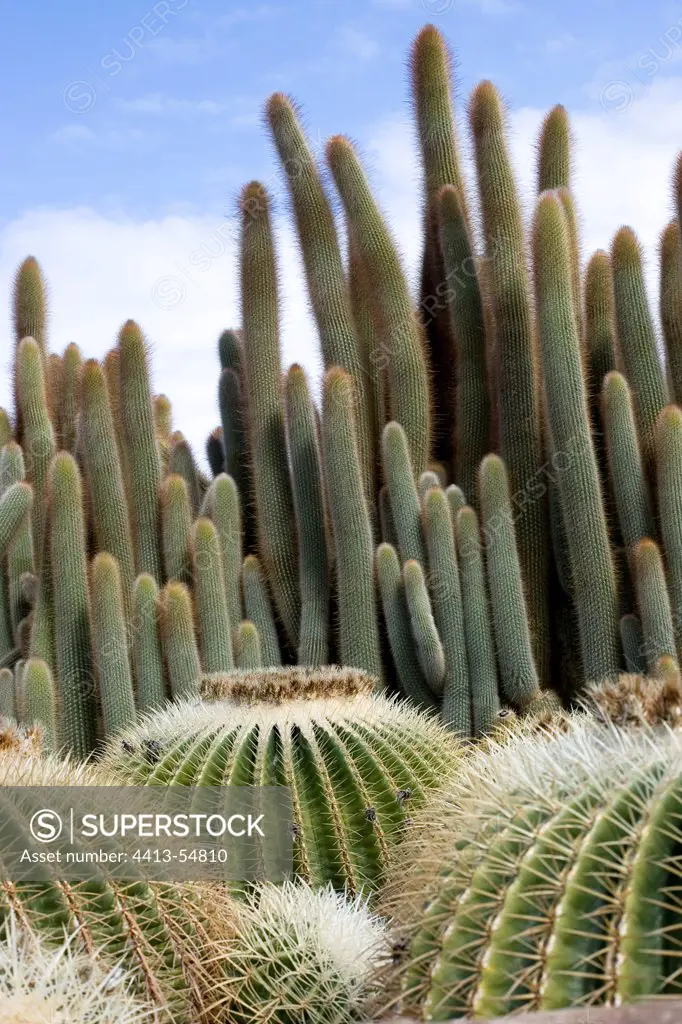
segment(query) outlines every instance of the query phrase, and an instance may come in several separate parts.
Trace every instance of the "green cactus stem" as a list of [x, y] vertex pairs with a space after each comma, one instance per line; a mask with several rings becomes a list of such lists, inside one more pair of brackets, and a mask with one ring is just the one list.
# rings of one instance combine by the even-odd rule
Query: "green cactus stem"
[[642, 653], [649, 672], [654, 672], [660, 659], [667, 656], [673, 658], [677, 657], [672, 613], [660, 551], [653, 540], [646, 538], [639, 541], [633, 551], [633, 574], [639, 614], [642, 630]]
[[200, 644], [202, 669], [205, 673], [228, 672], [234, 665], [231, 636], [231, 628], [225, 591], [222, 561], [219, 538], [214, 524], [207, 518], [199, 518], [192, 527], [192, 558], [195, 605]]
[[37, 725], [41, 728], [43, 748], [47, 753], [57, 749], [58, 739], [56, 693], [54, 681], [48, 665], [39, 659], [30, 659], [26, 662], [23, 672], [23, 683], [26, 705], [25, 724], [29, 726]]
[[660, 532], [668, 573], [668, 585], [676, 630], [678, 634], [682, 628], [682, 522], [679, 511], [682, 506], [682, 410], [675, 406], [670, 406], [660, 414], [656, 427], [656, 475]]
[[92, 642], [105, 737], [112, 737], [131, 725], [136, 719], [133, 681], [128, 654], [128, 642], [119, 569], [116, 560], [107, 553], [100, 553], [94, 559], [91, 568], [90, 592], [91, 600]]
[[254, 670], [262, 667], [262, 657], [260, 639], [257, 628], [252, 622], [245, 620], [240, 623], [238, 627], [235, 642], [235, 659], [236, 667], [241, 670]]
[[185, 585], [178, 582], [171, 582], [165, 586], [160, 595], [159, 604], [162, 642], [172, 697], [176, 700], [189, 698], [197, 693], [198, 685], [201, 674], [201, 666], [195, 636], [194, 619], [190, 594]]
[[170, 474], [163, 480], [160, 490], [160, 507], [163, 560], [166, 578], [188, 583], [191, 575], [190, 538], [192, 519], [186, 483], [183, 477], [177, 474]]
[[258, 520], [258, 545], [277, 607], [291, 645], [297, 646], [300, 624], [300, 597], [298, 588], [296, 538], [293, 530], [294, 510], [287, 464], [281, 395], [281, 371], [279, 345], [279, 318], [275, 256], [267, 192], [257, 181], [244, 187], [241, 197], [242, 224], [241, 247], [241, 287], [246, 386], [249, 414], [249, 435], [255, 498]]
[[242, 620], [243, 614], [240, 584], [240, 575], [243, 557], [240, 495], [235, 481], [225, 474], [220, 474], [213, 482], [207, 492], [205, 500], [205, 512], [212, 520], [217, 531], [220, 545], [223, 580], [227, 602], [229, 619], [233, 629]]
[[63, 366], [62, 399], [59, 414], [59, 442], [62, 449], [68, 451], [72, 454], [76, 453], [78, 415], [80, 410], [81, 394], [82, 354], [77, 345], [71, 343], [65, 349], [62, 358]]
[[642, 538], [655, 536], [650, 497], [642, 465], [631, 393], [625, 378], [615, 370], [605, 377], [603, 393], [603, 417], [611, 480], [622, 538], [626, 548], [630, 549]]
[[248, 618], [257, 628], [260, 640], [263, 664], [266, 667], [282, 665], [282, 659], [275, 620], [267, 587], [259, 559], [255, 556], [249, 554], [243, 562], [242, 579], [245, 611]]
[[199, 513], [203, 497], [203, 489], [198, 468], [192, 451], [187, 441], [180, 431], [176, 431], [171, 436], [167, 472], [171, 474], [176, 474], [182, 477], [186, 484], [192, 518], [196, 517]]
[[132, 626], [133, 630], [132, 657], [135, 682], [135, 691], [136, 705], [140, 713], [144, 714], [162, 706], [166, 701], [163, 653], [159, 634], [158, 611], [159, 592], [155, 579], [148, 574], [143, 574], [136, 579], [133, 590], [133, 611]]
[[45, 384], [43, 359], [38, 343], [26, 337], [19, 345], [16, 366], [16, 381], [18, 410], [21, 414], [23, 446], [27, 481], [33, 488], [35, 500], [33, 504], [32, 521], [34, 548], [38, 559], [42, 553], [42, 545], [45, 528], [46, 508], [44, 494], [50, 462], [55, 452], [55, 436], [48, 412]]
[[408, 442], [405, 432], [398, 422], [391, 422], [384, 427], [382, 439], [383, 466], [389, 493], [393, 522], [397, 537], [402, 561], [414, 560], [424, 564], [426, 560], [421, 516], [420, 499], [411, 462]]
[[408, 560], [403, 567], [403, 584], [410, 617], [411, 631], [420, 665], [425, 678], [432, 692], [438, 695], [442, 694], [446, 667], [445, 653], [434, 617], [431, 601], [421, 565], [413, 560]]
[[682, 246], [680, 240], [680, 229], [678, 221], [674, 220], [667, 226], [662, 235], [660, 245], [660, 291], [659, 308], [665, 346], [667, 376], [671, 397], [676, 404], [682, 404]]

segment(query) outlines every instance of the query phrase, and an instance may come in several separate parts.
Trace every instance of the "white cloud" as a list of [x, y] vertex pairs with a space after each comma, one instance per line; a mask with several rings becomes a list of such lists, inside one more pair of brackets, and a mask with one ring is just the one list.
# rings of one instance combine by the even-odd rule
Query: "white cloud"
[[343, 50], [351, 55], [363, 61], [370, 60], [378, 54], [380, 48], [377, 42], [364, 32], [350, 26], [346, 26], [341, 30], [339, 41]]
[[[33, 253], [41, 260], [51, 291], [51, 345], [56, 350], [75, 340], [87, 355], [100, 356], [113, 344], [118, 328], [127, 317], [138, 319], [153, 345], [153, 386], [171, 397], [177, 427], [184, 431], [202, 456], [206, 434], [218, 423], [216, 392], [218, 373], [216, 342], [221, 329], [240, 323], [235, 239], [236, 225], [218, 215], [185, 212], [145, 221], [84, 209], [34, 210], [6, 225], [0, 234], [0, 290], [8, 302], [14, 270], [25, 254]], [[572, 120], [576, 138], [576, 193], [581, 215], [583, 252], [586, 257], [598, 247], [607, 248], [620, 224], [631, 223], [644, 245], [654, 309], [658, 237], [673, 212], [671, 193], [672, 170], [680, 144], [677, 127], [682, 122], [682, 78], [659, 78], [621, 113], [609, 113], [601, 107], [577, 113]], [[374, 188], [393, 229], [414, 283], [420, 254], [420, 185], [412, 125], [399, 114], [374, 127], [360, 146]], [[290, 224], [278, 215], [276, 224], [281, 273], [283, 363], [303, 362], [315, 382], [320, 373], [316, 333], [310, 318], [297, 244]], [[511, 114], [512, 149], [527, 217], [531, 217], [535, 190], [535, 145], [543, 111], [522, 108]], [[7, 365], [0, 368], [0, 405], [9, 402]], [[0, 352], [12, 351], [8, 323], [0, 330]], [[182, 300], [174, 309], [161, 308], [179, 294]], [[470, 153], [466, 153], [466, 173], [471, 182]]]

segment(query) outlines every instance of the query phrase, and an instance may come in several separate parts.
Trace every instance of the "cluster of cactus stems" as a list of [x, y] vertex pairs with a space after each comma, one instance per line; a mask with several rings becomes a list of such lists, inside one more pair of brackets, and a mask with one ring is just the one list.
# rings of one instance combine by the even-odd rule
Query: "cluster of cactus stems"
[[[345, 665], [370, 672], [388, 692], [402, 692], [463, 737], [487, 733], [505, 705], [522, 712], [546, 701], [570, 705], [590, 682], [655, 667], [682, 650], [682, 410], [682, 294], [679, 220], [672, 221], [662, 236], [660, 316], [665, 354], [663, 363], [645, 289], [640, 246], [631, 228], [620, 229], [609, 251], [595, 252], [582, 274], [578, 218], [571, 190], [571, 132], [565, 109], [554, 107], [543, 124], [538, 146], [537, 205], [528, 232], [511, 168], [503, 103], [490, 81], [476, 87], [467, 108], [476, 182], [464, 181], [455, 128], [448, 48], [437, 29], [427, 25], [414, 42], [411, 60], [412, 97], [423, 165], [424, 248], [419, 302], [412, 297], [398, 250], [351, 142], [337, 135], [326, 145], [326, 165], [341, 202], [346, 238], [341, 241], [328, 188], [289, 98], [277, 93], [268, 100], [265, 118], [283, 169], [324, 362], [320, 401], [301, 366], [282, 367], [277, 259], [268, 190], [252, 181], [241, 192], [241, 327], [220, 336], [219, 425], [206, 442], [212, 480], [203, 474], [183, 434], [173, 429], [171, 403], [152, 389], [145, 338], [130, 320], [104, 360], [85, 360], [73, 344], [61, 356], [48, 352], [45, 288], [35, 259], [23, 262], [14, 285], [14, 415], [0, 415], [0, 663], [13, 671], [16, 713], [44, 716], [53, 743], [85, 755], [144, 711], [195, 692], [200, 674], [279, 665]], [[479, 245], [472, 231], [470, 205], [475, 187], [483, 227]], [[682, 207], [682, 163], [675, 184]]]

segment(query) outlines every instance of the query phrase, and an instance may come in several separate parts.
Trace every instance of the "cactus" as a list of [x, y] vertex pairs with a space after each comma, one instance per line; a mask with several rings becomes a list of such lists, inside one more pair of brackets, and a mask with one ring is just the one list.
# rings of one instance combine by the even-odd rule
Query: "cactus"
[[[478, 1018], [576, 1006], [587, 1012], [598, 1005], [636, 1002], [649, 996], [662, 998], [680, 995], [676, 942], [680, 919], [675, 893], [674, 851], [679, 841], [679, 808], [682, 755], [679, 734], [620, 729], [582, 718], [553, 734], [522, 735], [476, 754], [440, 801], [428, 804], [409, 843], [394, 860], [401, 876], [403, 895], [395, 893], [386, 906], [404, 925], [400, 944], [408, 950], [394, 976], [402, 990], [403, 1013], [421, 1010], [431, 1021], [472, 1016]], [[436, 814], [442, 826], [435, 835], [430, 825]]]
[[643, 638], [641, 621], [638, 616], [631, 613], [622, 616], [620, 622], [620, 632], [626, 667], [629, 673], [637, 673], [645, 671], [645, 662], [643, 656]]
[[33, 256], [28, 256], [22, 263], [15, 277], [12, 310], [14, 333], [17, 346], [25, 338], [29, 337], [34, 339], [38, 345], [43, 356], [46, 354], [46, 326], [47, 316], [46, 291], [41, 269], [37, 261]]
[[134, 576], [134, 556], [128, 507], [121, 464], [105, 374], [96, 360], [87, 360], [82, 369], [81, 393], [82, 399], [79, 432], [79, 437], [89, 501], [89, 514], [99, 550], [108, 552], [117, 559], [121, 576], [125, 607], [129, 610]]
[[421, 566], [417, 561], [409, 560], [403, 565], [403, 586], [409, 611], [412, 634], [420, 666], [426, 680], [433, 693], [442, 695], [446, 664], [444, 648], [434, 618], [430, 597]]
[[602, 390], [605, 375], [616, 369], [616, 332], [612, 269], [609, 253], [599, 249], [591, 258], [587, 267], [585, 279], [585, 348], [587, 384], [596, 442], [598, 438]]
[[382, 678], [382, 666], [378, 628], [373, 563], [374, 550], [372, 528], [363, 491], [355, 429], [353, 385], [351, 379], [338, 367], [327, 372], [324, 380], [322, 445], [325, 480], [336, 553], [337, 591], [339, 614], [339, 650], [342, 664], [362, 669]]
[[299, 237], [312, 309], [318, 329], [325, 367], [339, 366], [352, 377], [356, 399], [356, 423], [359, 458], [367, 501], [373, 498], [375, 465], [372, 423], [372, 395], [352, 314], [349, 291], [345, 276], [332, 212], [306, 139], [297, 120], [293, 106], [286, 96], [276, 92], [268, 101], [266, 113], [269, 125], [286, 177]]
[[[464, 200], [464, 188], [456, 139], [451, 90], [451, 62], [444, 39], [434, 26], [426, 25], [414, 40], [410, 58], [412, 100], [423, 164], [423, 193], [424, 249], [422, 261], [420, 309], [424, 318], [429, 345], [430, 362], [434, 380], [433, 397], [433, 416], [436, 456], [448, 465], [453, 464], [453, 447], [455, 460], [463, 458], [458, 445], [463, 439], [456, 420], [460, 405], [453, 406], [457, 384], [462, 384], [458, 362], [461, 357], [460, 338], [454, 336], [457, 322], [447, 286], [453, 272], [462, 271], [447, 255], [439, 237], [439, 192], [445, 186], [452, 186]], [[463, 235], [467, 233], [467, 210], [461, 208]]]
[[445, 655], [445, 667], [442, 686], [443, 697], [441, 717], [444, 724], [464, 737], [468, 737], [472, 730], [472, 699], [467, 658], [459, 568], [453, 532], [453, 524], [447, 499], [441, 489], [432, 489], [426, 495], [423, 506], [424, 531], [427, 543], [430, 588], [435, 619]]
[[653, 521], [650, 498], [642, 464], [630, 390], [627, 383], [620, 373], [613, 371], [605, 378], [603, 392], [603, 417], [611, 480], [622, 538], [627, 549], [632, 548], [641, 538], [654, 536]]
[[49, 466], [55, 451], [55, 435], [49, 416], [46, 397], [43, 361], [38, 343], [26, 337], [19, 346], [16, 365], [17, 402], [22, 424], [22, 440], [28, 483], [33, 487], [34, 497], [32, 520], [34, 547], [37, 557], [41, 556], [46, 514], [44, 494]]
[[682, 304], [682, 259], [679, 223], [675, 219], [666, 228], [661, 236], [660, 247], [660, 290], [659, 309], [665, 347], [667, 379], [670, 394], [676, 405], [682, 403], [682, 317], [680, 311]]
[[246, 620], [239, 624], [235, 640], [235, 663], [237, 668], [250, 671], [261, 668], [263, 664], [260, 639], [257, 629], [253, 623]]
[[153, 577], [143, 573], [135, 582], [133, 590], [132, 640], [132, 657], [135, 682], [135, 702], [139, 711], [143, 713], [157, 709], [165, 703], [165, 685], [163, 655], [159, 633], [157, 609], [159, 598], [158, 588]]
[[0, 499], [0, 556], [4, 555], [15, 538], [23, 523], [30, 512], [33, 504], [33, 491], [29, 485], [24, 483], [15, 483], [8, 488]]
[[[188, 1024], [197, 1018], [198, 1009], [211, 1002], [221, 972], [213, 957], [213, 941], [225, 941], [234, 928], [235, 915], [232, 901], [215, 886], [153, 883], [117, 880], [114, 872], [93, 873], [87, 881], [68, 883], [60, 879], [58, 864], [48, 881], [11, 883], [0, 888], [0, 925], [14, 916], [24, 934], [50, 950], [55, 970], [66, 938], [74, 956], [95, 956], [104, 976], [92, 1017], [77, 1018], [78, 1024], [93, 1021], [112, 1024], [126, 1018], [104, 1018], [105, 998], [114, 998], [118, 984], [125, 985], [130, 997], [147, 1002], [146, 1017], [172, 1024]], [[31, 735], [27, 749], [7, 750], [0, 761], [0, 794], [11, 812], [13, 787], [87, 787], [111, 785], [111, 779], [87, 765], [31, 756]], [[53, 1016], [54, 1002], [48, 1016], [37, 1020], [68, 1021], [65, 1004], [57, 1005], [58, 1018]], [[78, 975], [82, 998], [86, 999], [87, 973]], [[12, 980], [2, 971], [3, 1014], [7, 1008], [3, 988]], [[49, 980], [49, 973], [37, 979], [36, 994]], [[31, 848], [33, 841], [27, 831], [22, 843]]]
[[250, 480], [247, 459], [247, 446], [244, 419], [242, 384], [236, 372], [226, 367], [222, 372], [219, 383], [218, 398], [222, 428], [222, 440], [224, 456], [224, 469], [236, 482], [243, 497], [246, 498], [250, 493]]
[[661, 413], [656, 425], [656, 474], [659, 520], [662, 544], [668, 570], [668, 584], [675, 627], [678, 632], [682, 625], [682, 524], [679, 513], [682, 501], [682, 410], [671, 405]]
[[275, 258], [267, 193], [259, 183], [253, 182], [242, 191], [241, 285], [246, 383], [250, 422], [250, 441], [255, 499], [258, 512], [259, 551], [272, 585], [275, 602], [291, 645], [296, 647], [300, 626], [300, 596], [297, 588], [295, 535], [290, 528], [294, 518], [293, 502], [287, 468], [280, 386], [279, 322]]
[[292, 488], [298, 536], [300, 589], [301, 595], [301, 623], [298, 648], [298, 663], [304, 665], [322, 665], [328, 662], [329, 577], [320, 457], [314, 410], [304, 371], [295, 364], [289, 369], [285, 383], [285, 402], [287, 443], [291, 468]]
[[648, 671], [654, 672], [661, 658], [667, 656], [676, 657], [675, 631], [662, 561], [658, 547], [652, 540], [645, 538], [636, 545], [633, 556], [633, 572], [642, 632], [642, 651]]
[[258, 557], [250, 555], [244, 561], [242, 572], [242, 580], [245, 610], [249, 620], [256, 626], [260, 639], [263, 663], [267, 667], [282, 665], [282, 659], [276, 625], [267, 588]]
[[498, 456], [488, 455], [482, 462], [479, 474], [480, 499], [493, 627], [498, 657], [502, 695], [512, 706], [523, 709], [528, 706], [538, 697], [539, 681], [533, 655], [519, 557], [516, 546], [515, 524], [510, 500], [508, 476], [503, 462]]
[[[77, 757], [87, 757], [94, 749], [96, 738], [96, 708], [93, 683], [86, 542], [81, 478], [76, 462], [69, 453], [61, 453], [55, 457], [50, 473], [51, 522], [50, 527], [50, 558], [52, 574], [55, 657], [54, 663], [59, 694], [60, 716], [60, 743]], [[50, 658], [42, 657], [49, 665], [53, 664]], [[104, 632], [108, 630], [108, 624], [101, 624]], [[32, 656], [41, 656], [32, 648]]]
[[403, 691], [420, 707], [427, 709], [434, 709], [438, 707], [436, 697], [424, 678], [412, 638], [412, 630], [410, 616], [399, 559], [395, 549], [390, 543], [382, 543], [378, 548], [376, 554], [376, 570], [389, 643], [398, 675]]
[[96, 668], [105, 737], [113, 736], [130, 725], [136, 718], [133, 682], [128, 653], [128, 646], [120, 574], [116, 560], [107, 553], [99, 553], [92, 562], [90, 581], [93, 659]]
[[[205, 677], [203, 703], [174, 705], [125, 732], [105, 753], [104, 765], [124, 783], [218, 785], [232, 781], [248, 785], [264, 779], [291, 786], [294, 815], [294, 874], [318, 887], [326, 883], [355, 892], [374, 890], [381, 881], [389, 847], [399, 839], [407, 813], [423, 802], [426, 792], [454, 770], [460, 748], [456, 740], [427, 716], [372, 692], [377, 681], [355, 669], [330, 667], [322, 669], [286, 668]], [[153, 766], [145, 755], [146, 743], [158, 741], [160, 755]], [[182, 752], [192, 749], [197, 753], [186, 760]]]
[[440, 244], [445, 273], [451, 295], [449, 306], [457, 354], [457, 379], [455, 401], [455, 478], [467, 494], [475, 495], [476, 475], [479, 463], [490, 447], [491, 417], [486, 358], [486, 334], [479, 274], [463, 206], [463, 194], [451, 187], [444, 187], [439, 197]]
[[240, 574], [243, 558], [241, 513], [239, 492], [234, 480], [225, 474], [220, 474], [212, 483], [204, 498], [205, 514], [209, 515], [215, 525], [219, 538], [224, 585], [230, 622], [234, 628], [242, 618], [242, 603], [240, 587]]
[[[573, 304], [565, 218], [560, 202], [550, 193], [539, 199], [534, 226], [534, 263], [544, 390], [553, 447], [567, 456], [568, 464], [557, 478], [568, 549], [573, 592], [577, 611], [584, 671], [588, 679], [601, 679], [617, 671], [620, 663], [618, 623], [618, 595], [597, 463], [591, 433], [580, 351], [580, 346]], [[571, 514], [576, 507], [581, 510], [580, 516]]]
[[177, 431], [171, 435], [167, 472], [182, 477], [186, 483], [192, 518], [196, 517], [199, 513], [203, 497], [203, 490], [198, 468], [195, 461], [191, 448], [181, 432]]
[[534, 481], [543, 463], [539, 389], [534, 350], [532, 305], [520, 210], [508, 154], [502, 105], [497, 91], [490, 82], [482, 82], [473, 93], [470, 106], [470, 121], [474, 140], [477, 175], [482, 208], [485, 246], [491, 290], [492, 314], [494, 318], [499, 412], [500, 453], [508, 468], [512, 493], [526, 499], [517, 523], [518, 551], [528, 608], [535, 658], [541, 678], [546, 679], [548, 667], [548, 537], [546, 502], [534, 493]]
[[206, 446], [206, 456], [214, 479], [225, 470], [225, 459], [224, 450], [223, 431], [223, 427], [217, 427], [211, 433], [207, 439]]
[[14, 676], [11, 669], [5, 667], [0, 669], [0, 719], [12, 719], [16, 717], [16, 712], [14, 688]]
[[461, 584], [463, 619], [471, 697], [471, 707], [473, 734], [478, 737], [486, 734], [493, 726], [500, 712], [495, 651], [486, 585], [478, 520], [475, 511], [466, 505], [458, 511], [455, 522]]
[[413, 308], [407, 284], [393, 240], [374, 201], [356, 154], [350, 142], [341, 136], [334, 136], [327, 145], [327, 159], [367, 272], [388, 357], [387, 373], [389, 381], [391, 417], [402, 424], [407, 436], [412, 463], [417, 476], [426, 469], [431, 452], [431, 425], [428, 371], [423, 349], [423, 331]]
[[231, 636], [231, 628], [225, 591], [219, 539], [214, 524], [208, 518], [200, 518], [194, 525], [192, 531], [192, 560], [197, 623], [200, 641], [202, 667], [205, 673], [229, 672], [234, 666]]
[[399, 423], [391, 422], [384, 428], [382, 440], [383, 465], [388, 487], [393, 522], [397, 537], [401, 556], [404, 561], [414, 560], [423, 564], [425, 560], [425, 551], [422, 524], [420, 514], [420, 499], [415, 480], [406, 434]]
[[56, 693], [51, 671], [46, 663], [38, 659], [30, 659], [26, 662], [23, 672], [23, 685], [26, 704], [25, 715], [25, 723], [29, 726], [40, 726], [43, 745], [46, 751], [56, 750], [58, 743], [58, 731]]
[[[148, 573], [161, 583], [161, 561], [159, 527], [158, 491], [161, 480], [161, 464], [156, 439], [153, 405], [150, 388], [146, 344], [138, 325], [128, 320], [120, 331], [118, 342], [119, 362], [120, 412], [127, 455], [126, 468], [129, 475], [128, 493], [131, 504], [131, 514], [137, 574]], [[116, 398], [112, 402], [115, 415], [117, 411]]]
[[192, 517], [186, 483], [182, 476], [175, 474], [170, 474], [163, 480], [160, 491], [160, 507], [163, 560], [166, 579], [189, 583], [191, 574], [190, 538], [192, 523]]
[[639, 242], [631, 228], [623, 227], [615, 236], [611, 249], [617, 326], [619, 363], [632, 390], [643, 458], [647, 465], [653, 454], [655, 421], [668, 402], [667, 388], [657, 351], [655, 332], [649, 309], [645, 286]]
[[366, 901], [361, 896], [350, 900], [330, 888], [314, 890], [307, 886], [288, 883], [281, 887], [266, 885], [255, 892], [239, 915], [234, 938], [224, 962], [224, 979], [218, 987], [225, 1017], [236, 1024], [300, 1024], [306, 1020], [321, 1024], [348, 1024], [370, 1018], [370, 999], [376, 984], [375, 978], [387, 954], [384, 923], [370, 914]]
[[195, 636], [195, 627], [191, 599], [188, 591], [183, 583], [173, 582], [166, 585], [160, 595], [159, 603], [162, 643], [172, 697], [177, 700], [190, 697], [197, 692], [198, 683], [201, 675], [201, 668]]

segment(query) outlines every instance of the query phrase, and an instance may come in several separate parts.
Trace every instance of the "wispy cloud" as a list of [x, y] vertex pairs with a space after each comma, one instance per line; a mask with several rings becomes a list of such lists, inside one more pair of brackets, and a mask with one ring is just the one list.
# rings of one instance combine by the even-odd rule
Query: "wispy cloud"
[[372, 59], [381, 51], [378, 43], [366, 33], [351, 26], [345, 26], [341, 31], [339, 41], [341, 48], [350, 55], [364, 61]]

